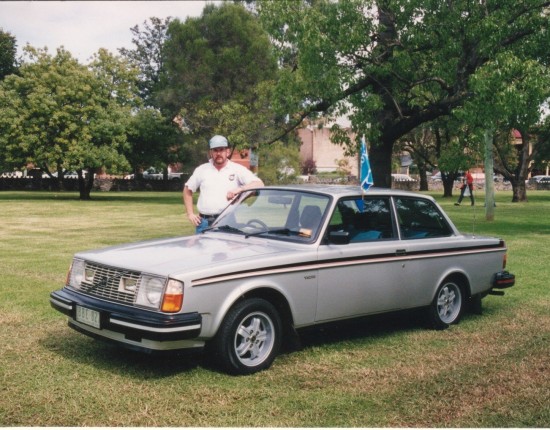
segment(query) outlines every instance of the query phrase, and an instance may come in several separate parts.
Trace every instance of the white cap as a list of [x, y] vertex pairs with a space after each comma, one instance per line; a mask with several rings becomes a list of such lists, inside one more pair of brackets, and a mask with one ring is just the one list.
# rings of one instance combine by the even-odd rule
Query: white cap
[[228, 147], [228, 143], [227, 139], [223, 136], [219, 135], [215, 135], [210, 139], [209, 144], [209, 148], [212, 149], [223, 147]]

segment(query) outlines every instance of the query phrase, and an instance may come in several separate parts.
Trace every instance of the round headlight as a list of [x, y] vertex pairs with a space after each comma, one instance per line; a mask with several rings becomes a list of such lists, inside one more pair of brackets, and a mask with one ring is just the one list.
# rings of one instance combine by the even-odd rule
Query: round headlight
[[78, 259], [74, 259], [71, 266], [70, 270], [70, 274], [69, 281], [71, 287], [77, 288], [81, 288], [81, 284], [84, 279], [85, 275], [85, 265], [84, 261]]
[[150, 304], [155, 306], [159, 306], [163, 291], [164, 283], [160, 279], [156, 278], [148, 278], [146, 282], [146, 288], [145, 286], [146, 296], [147, 299]]
[[166, 279], [147, 275], [142, 275], [142, 276], [139, 282], [138, 292], [136, 298], [136, 305], [152, 308], [159, 308], [162, 300]]

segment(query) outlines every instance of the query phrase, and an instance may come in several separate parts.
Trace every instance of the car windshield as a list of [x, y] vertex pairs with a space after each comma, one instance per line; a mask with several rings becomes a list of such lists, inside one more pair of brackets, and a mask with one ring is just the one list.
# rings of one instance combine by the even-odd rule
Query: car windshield
[[256, 236], [268, 236], [272, 238], [305, 242], [312, 242], [318, 237], [330, 200], [329, 196], [301, 191], [264, 188], [245, 193], [224, 211], [209, 231], [221, 231], [233, 234], [241, 234], [247, 237]]

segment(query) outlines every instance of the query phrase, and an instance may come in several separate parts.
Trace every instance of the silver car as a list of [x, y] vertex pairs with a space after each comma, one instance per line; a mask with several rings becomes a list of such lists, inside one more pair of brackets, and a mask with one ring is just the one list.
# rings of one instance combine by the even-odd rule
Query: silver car
[[209, 347], [207, 351], [230, 374], [248, 374], [268, 368], [276, 357], [283, 341], [297, 335], [301, 329], [322, 323], [405, 309], [423, 308], [430, 325], [439, 330], [458, 322], [468, 305], [480, 309], [481, 299], [488, 294], [502, 294], [501, 289], [514, 285], [515, 276], [505, 271], [506, 245], [498, 238], [468, 236], [460, 233], [432, 197], [398, 190], [374, 189], [364, 192], [358, 187], [304, 185], [261, 188], [243, 193], [228, 206], [209, 229], [197, 235], [147, 241], [79, 253], [74, 256], [64, 288], [51, 293], [51, 306], [68, 316], [69, 326], [85, 334], [146, 352]]

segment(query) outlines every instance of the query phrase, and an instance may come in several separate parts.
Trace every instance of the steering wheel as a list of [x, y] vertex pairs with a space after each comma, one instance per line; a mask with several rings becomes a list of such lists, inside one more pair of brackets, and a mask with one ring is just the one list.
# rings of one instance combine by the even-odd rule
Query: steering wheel
[[262, 221], [258, 219], [252, 219], [248, 221], [246, 225], [255, 228], [259, 226], [259, 227], [264, 229], [268, 229], [268, 226]]

